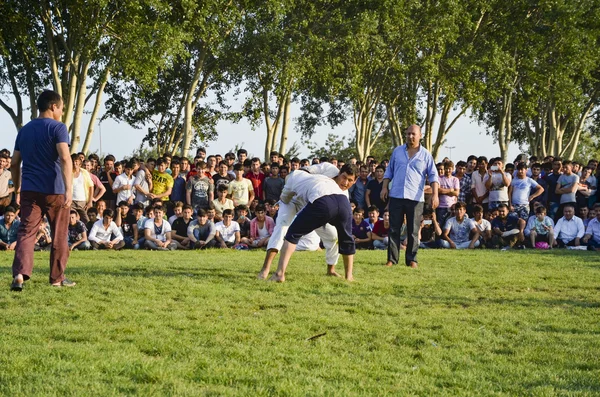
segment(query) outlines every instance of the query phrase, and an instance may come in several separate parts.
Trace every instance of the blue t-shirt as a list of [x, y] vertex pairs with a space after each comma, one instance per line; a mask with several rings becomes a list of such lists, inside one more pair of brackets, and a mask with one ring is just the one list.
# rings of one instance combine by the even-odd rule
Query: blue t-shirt
[[518, 224], [519, 218], [513, 214], [509, 214], [506, 219], [505, 224], [500, 217], [497, 217], [492, 220], [491, 225], [493, 229], [498, 228], [502, 232], [504, 232], [518, 228]]
[[27, 191], [38, 192], [46, 194], [65, 194], [65, 189], [58, 152], [55, 146], [59, 143], [70, 143], [68, 131], [64, 123], [48, 118], [39, 118], [31, 121], [21, 128], [17, 136], [14, 151], [20, 151], [22, 162], [22, 176], [21, 191]]
[[523, 179], [516, 178], [511, 181], [512, 191], [512, 201], [513, 205], [525, 205], [529, 204], [529, 198], [531, 190], [538, 187], [538, 183], [529, 177], [526, 177]]

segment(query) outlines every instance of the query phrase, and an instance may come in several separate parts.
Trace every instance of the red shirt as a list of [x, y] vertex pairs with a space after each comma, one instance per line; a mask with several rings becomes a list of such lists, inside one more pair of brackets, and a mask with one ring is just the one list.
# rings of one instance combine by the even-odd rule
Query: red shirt
[[378, 220], [375, 224], [373, 228], [373, 233], [377, 234], [380, 237], [387, 237], [389, 233], [389, 228], [385, 228], [384, 225], [384, 220]]
[[251, 171], [244, 175], [244, 177], [250, 180], [254, 189], [255, 197], [256, 198], [260, 200], [263, 200], [263, 183], [265, 179], [265, 175], [261, 172], [257, 174], [255, 174]]

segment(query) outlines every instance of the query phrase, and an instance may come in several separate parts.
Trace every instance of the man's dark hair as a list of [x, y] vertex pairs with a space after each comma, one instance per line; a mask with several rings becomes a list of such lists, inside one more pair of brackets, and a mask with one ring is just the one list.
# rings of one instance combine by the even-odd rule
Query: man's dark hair
[[425, 207], [423, 211], [423, 216], [432, 216], [434, 211], [433, 210], [431, 207]]
[[385, 173], [386, 167], [382, 164], [380, 164], [376, 166], [376, 170], [379, 169], [384, 171]]
[[487, 157], [483, 156], [479, 156], [477, 159], [477, 163], [479, 163], [483, 162], [488, 163], [488, 161]]
[[379, 212], [379, 208], [377, 206], [373, 205], [372, 205], [368, 207], [367, 212]]
[[224, 184], [220, 184], [217, 189], [218, 192], [227, 191], [228, 191], [228, 186]]
[[116, 160], [115, 156], [111, 154], [109, 154], [104, 157], [103, 162], [110, 161], [111, 161], [115, 162]]
[[165, 153], [161, 156], [166, 160], [167, 158], [172, 160], [172, 156], [168, 153]]
[[129, 205], [127, 201], [123, 200], [118, 203], [118, 207], [129, 207]]
[[459, 202], [455, 203], [455, 209], [463, 208], [466, 209], [467, 207], [466, 203], [461, 201], [457, 201]]
[[227, 159], [235, 160], [236, 156], [234, 153], [230, 152], [226, 154], [225, 154], [224, 158]]
[[225, 160], [223, 160], [219, 162], [218, 165], [219, 166], [224, 165], [228, 167], [228, 165]]
[[148, 163], [152, 162], [156, 164], [156, 159], [150, 157], [150, 159], [149, 157], [146, 161], [146, 163]]
[[280, 172], [284, 170], [288, 172], [289, 172], [289, 166], [285, 165], [283, 165], [279, 167], [280, 171]]
[[224, 218], [225, 215], [229, 215], [233, 216], [233, 210], [229, 209], [225, 209], [222, 214]]
[[44, 90], [38, 97], [36, 103], [39, 111], [44, 112], [51, 109], [52, 105], [59, 105], [62, 101], [62, 97], [57, 92], [50, 90]]
[[162, 164], [166, 164], [168, 162], [164, 159], [166, 158], [161, 157], [156, 160], [155, 165], [158, 166]]
[[568, 165], [573, 165], [573, 164], [570, 160], [566, 160], [562, 162], [562, 164], [563, 166]]
[[478, 204], [475, 204], [473, 207], [473, 213], [483, 213], [484, 211], [482, 206]]
[[236, 212], [237, 211], [241, 210], [248, 211], [248, 206], [244, 204], [241, 204], [235, 207]]
[[7, 206], [6, 208], [5, 206], [4, 213], [10, 212], [13, 213], [16, 213], [16, 209], [15, 208], [11, 206]]
[[198, 153], [202, 153], [206, 154], [206, 149], [203, 147], [199, 147], [196, 151], [196, 155], [200, 154]]
[[172, 159], [171, 164], [172, 165], [181, 165], [181, 163], [179, 159]]
[[532, 169], [535, 168], [542, 168], [542, 165], [538, 162], [534, 163], [533, 163], [531, 167]]
[[105, 209], [103, 212], [102, 216], [105, 217], [107, 216], [111, 218], [114, 218], [114, 211], [111, 209]]
[[456, 163], [456, 167], [466, 167], [467, 165], [468, 164], [464, 161], [461, 160]]
[[516, 169], [517, 170], [527, 169], [527, 165], [523, 162], [521, 162], [517, 164]]
[[197, 212], [196, 216], [198, 217], [202, 217], [207, 216], [207, 212], [204, 209], [200, 208], [198, 210], [197, 208]]
[[260, 158], [256, 157], [254, 157], [250, 160], [252, 164], [253, 163], [258, 162], [260, 163], [261, 162]]
[[79, 213], [75, 210], [71, 209], [70, 212], [70, 214], [73, 214], [77, 215]]
[[279, 152], [277, 151], [271, 151], [269, 157], [276, 155], [279, 156]]
[[184, 204], [182, 208], [182, 210], [184, 210], [189, 209], [189, 210], [193, 211], [193, 207], [192, 206], [188, 204]]
[[330, 161], [328, 157], [324, 156], [319, 158], [320, 163], [327, 162], [329, 162]]
[[259, 204], [255, 207], [254, 211], [255, 213], [258, 212], [266, 212], [266, 208], [264, 204]]
[[273, 206], [276, 204], [276, 200], [272, 199], [267, 199], [266, 201], [265, 199], [265, 204], [267, 204]]
[[291, 159], [291, 163], [298, 163], [298, 164], [300, 163], [300, 159], [297, 157], [295, 157]]
[[540, 206], [536, 208], [535, 213], [537, 214], [546, 213], [546, 208], [542, 205], [540, 205]]
[[234, 171], [243, 171], [243, 164], [239, 163], [234, 164], [234, 168], [233, 166]]
[[144, 210], [144, 206], [143, 203], [137, 202], [139, 203], [135, 203], [131, 208], [133, 210], [142, 210], [142, 211]]
[[364, 209], [357, 207], [353, 210], [353, 214], [358, 213], [362, 214], [364, 216], [365, 211], [364, 210]]
[[339, 172], [340, 174], [345, 173], [350, 176], [354, 176], [358, 175], [358, 172], [357, 167], [351, 164], [345, 164], [340, 170]]
[[247, 150], [242, 148], [243, 149], [239, 149], [237, 152], [237, 156], [239, 156], [241, 154], [246, 154], [246, 155], [248, 154]]
[[248, 159], [244, 160], [243, 165], [245, 167], [251, 167], [252, 163], [252, 161], [253, 160]]
[[478, 158], [478, 157], [474, 155], [469, 155], [467, 159], [467, 162], [470, 162], [472, 160], [476, 160], [477, 162]]
[[505, 203], [500, 203], [497, 207], [497, 209], [504, 208], [505, 208], [509, 209], [508, 205]]
[[280, 166], [279, 163], [275, 163], [275, 162], [270, 165], [271, 170], [273, 168], [278, 168], [279, 170]]

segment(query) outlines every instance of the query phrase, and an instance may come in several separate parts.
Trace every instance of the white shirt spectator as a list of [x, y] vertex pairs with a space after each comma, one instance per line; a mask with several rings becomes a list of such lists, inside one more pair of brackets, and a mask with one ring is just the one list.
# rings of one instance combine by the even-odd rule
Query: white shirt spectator
[[102, 219], [95, 222], [89, 234], [88, 239], [91, 242], [101, 243], [102, 242], [108, 242], [113, 241], [110, 236], [115, 235], [115, 242], [123, 241], [123, 237], [120, 230], [117, 226], [112, 220], [107, 230], [106, 228], [105, 230]]
[[225, 242], [229, 242], [234, 243], [235, 241], [235, 233], [240, 231], [240, 227], [237, 221], [231, 221], [231, 223], [228, 227], [224, 225], [223, 221], [216, 223], [215, 227], [216, 231], [218, 231], [221, 237]]
[[[500, 201], [507, 202], [509, 201], [508, 192], [508, 186], [503, 185], [503, 178], [501, 172], [494, 172], [491, 176], [492, 184], [489, 193], [489, 201], [496, 202]], [[505, 176], [507, 177], [509, 182], [509, 187], [512, 180], [512, 176], [508, 173], [504, 172]]]
[[479, 223], [474, 220], [472, 220], [473, 224], [478, 230], [480, 234], [484, 234], [482, 233], [486, 231], [491, 231], [491, 223], [486, 219], [481, 218], [481, 223]]
[[126, 174], [122, 173], [116, 177], [113, 183], [112, 188], [117, 189], [127, 185], [131, 188], [126, 190], [122, 190], [117, 193], [117, 197], [116, 202], [117, 204], [123, 201], [128, 201], [130, 197], [134, 194], [134, 189], [133, 187], [135, 179], [132, 175], [129, 179]]
[[74, 177], [73, 180], [73, 191], [72, 200], [75, 201], [86, 201], [85, 185], [84, 176], [82, 172], [80, 172], [78, 177]]
[[166, 242], [166, 233], [171, 232], [172, 230], [171, 226], [168, 222], [163, 219], [162, 225], [161, 227], [157, 227], [154, 222], [154, 219], [148, 219], [144, 225], [144, 229], [150, 229], [150, 238], [156, 239], [162, 242]]
[[560, 218], [556, 224], [554, 235], [557, 240], [559, 239], [566, 243], [571, 241], [576, 238], [582, 238], [585, 233], [585, 229], [582, 219], [574, 215], [571, 220], [566, 220], [565, 217]]

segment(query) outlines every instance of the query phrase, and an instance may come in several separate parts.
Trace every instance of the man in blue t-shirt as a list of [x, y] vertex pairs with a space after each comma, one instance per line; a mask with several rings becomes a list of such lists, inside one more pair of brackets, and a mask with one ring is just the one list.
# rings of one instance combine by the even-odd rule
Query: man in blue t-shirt
[[528, 220], [530, 211], [530, 202], [544, 192], [544, 189], [535, 181], [526, 175], [527, 169], [526, 165], [520, 162], [517, 166], [516, 177], [512, 179], [511, 184], [509, 187], [509, 199], [518, 217], [526, 221]]
[[508, 204], [502, 203], [497, 207], [498, 211], [498, 216], [492, 220], [491, 224], [493, 236], [492, 239], [492, 246], [497, 247], [501, 247], [505, 250], [512, 248], [518, 243], [522, 244], [524, 241], [524, 229], [526, 225], [525, 221], [514, 214], [509, 214]]
[[50, 257], [50, 283], [54, 286], [75, 286], [73, 282], [65, 278], [64, 273], [69, 256], [68, 237], [68, 228], [72, 195], [72, 163], [69, 151], [69, 136], [67, 128], [61, 121], [63, 110], [63, 100], [57, 92], [47, 90], [41, 93], [37, 100], [37, 106], [39, 110], [39, 117], [26, 124], [17, 134], [11, 169], [15, 191], [21, 206], [21, 224], [18, 231], [17, 242], [13, 264], [13, 280], [10, 290], [21, 291], [23, 287], [23, 282], [30, 278], [33, 270], [33, 256], [36, 233], [43, 217], [47, 215], [53, 236], [52, 251]]

